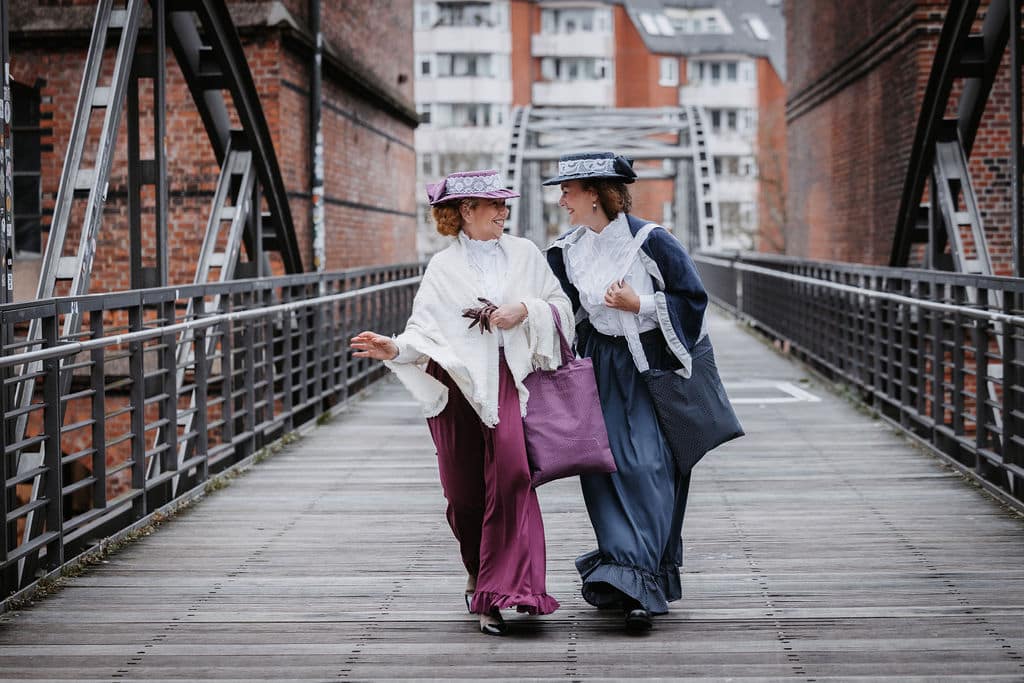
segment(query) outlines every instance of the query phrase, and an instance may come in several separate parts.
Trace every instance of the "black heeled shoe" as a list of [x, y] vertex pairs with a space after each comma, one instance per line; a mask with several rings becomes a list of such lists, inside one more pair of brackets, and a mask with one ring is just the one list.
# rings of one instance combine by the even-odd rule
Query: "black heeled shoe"
[[627, 631], [634, 632], [643, 632], [651, 629], [653, 625], [653, 621], [651, 613], [647, 610], [641, 607], [634, 608], [625, 610], [625, 626]]
[[471, 607], [472, 599], [475, 593], [475, 590], [466, 590], [464, 594], [465, 602], [467, 611], [471, 614], [473, 613]]
[[496, 619], [496, 623], [480, 623], [480, 631], [484, 634], [494, 636], [503, 636], [507, 633], [508, 627], [500, 613], [499, 609], [494, 608], [488, 616]]

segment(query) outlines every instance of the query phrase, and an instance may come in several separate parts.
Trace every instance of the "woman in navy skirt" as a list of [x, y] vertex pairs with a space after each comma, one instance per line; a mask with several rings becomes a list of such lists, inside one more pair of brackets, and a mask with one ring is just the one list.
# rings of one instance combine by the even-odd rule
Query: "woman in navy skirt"
[[583, 597], [597, 608], [622, 609], [627, 630], [646, 630], [652, 626], [652, 615], [667, 613], [668, 603], [681, 598], [680, 568], [683, 554], [681, 531], [690, 480], [689, 472], [680, 471], [657, 420], [649, 391], [634, 362], [634, 353], [641, 347], [651, 368], [674, 370], [688, 378], [694, 356], [710, 345], [703, 317], [708, 299], [692, 261], [679, 242], [663, 228], [629, 215], [631, 196], [626, 186], [637, 178], [629, 160], [611, 153], [569, 154], [560, 158], [558, 176], [543, 183], [562, 187], [560, 206], [567, 210], [573, 229], [555, 241], [547, 251], [548, 262], [576, 310], [578, 354], [592, 359], [617, 473], [581, 475], [583, 494], [599, 547], [575, 561], [583, 580]]

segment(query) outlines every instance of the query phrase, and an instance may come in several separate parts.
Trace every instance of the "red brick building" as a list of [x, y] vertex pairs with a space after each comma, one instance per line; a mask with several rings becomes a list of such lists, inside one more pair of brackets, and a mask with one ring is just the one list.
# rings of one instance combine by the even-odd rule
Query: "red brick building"
[[[790, 0], [785, 5], [788, 73], [786, 115], [788, 127], [789, 183], [785, 253], [803, 257], [880, 264], [888, 264], [908, 162], [938, 39], [948, 4], [937, 0], [866, 0], [854, 3]], [[1007, 50], [982, 120], [969, 165], [996, 274], [1010, 274], [1009, 76]], [[982, 10], [975, 28], [981, 28]]]
[[[415, 176], [412, 25], [411, 0], [347, 0], [320, 4], [324, 39], [322, 122], [325, 145], [326, 269], [415, 260]], [[16, 300], [32, 298], [81, 80], [95, 3], [87, 0], [11, 0], [12, 81], [16, 118], [14, 133], [18, 233], [15, 258]], [[310, 81], [314, 39], [308, 23], [309, 0], [283, 0], [279, 2], [228, 2], [260, 97], [287, 192], [304, 269], [312, 268], [311, 208]], [[201, 121], [171, 52], [167, 55], [167, 147], [169, 191], [169, 284], [191, 282], [219, 170]], [[123, 119], [92, 276], [92, 292], [127, 289], [126, 148]], [[138, 42], [143, 49], [149, 41], [146, 19]]]

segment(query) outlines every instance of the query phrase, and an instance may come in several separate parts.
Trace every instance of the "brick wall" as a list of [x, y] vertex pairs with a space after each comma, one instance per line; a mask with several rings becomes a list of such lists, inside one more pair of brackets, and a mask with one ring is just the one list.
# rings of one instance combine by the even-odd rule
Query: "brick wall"
[[[799, 256], [879, 264], [889, 262], [899, 204], [920, 109], [947, 3], [936, 0], [870, 0], [854, 3], [788, 1], [785, 7], [788, 59], [787, 104], [789, 184], [785, 252]], [[970, 171], [977, 195], [995, 272], [1008, 275], [1011, 267], [1009, 220], [1009, 82], [1005, 61], [991, 93], [970, 161]]]
[[785, 235], [787, 186], [787, 161], [785, 107], [786, 89], [778, 74], [767, 58], [756, 59], [758, 92], [758, 125], [756, 141], [756, 155], [758, 179], [758, 231], [756, 246], [758, 250], [776, 253], [786, 253]]
[[531, 54], [531, 36], [540, 30], [540, 7], [526, 0], [510, 0], [510, 31], [512, 38], [510, 61], [510, 71], [512, 79], [512, 106], [526, 106], [532, 102], [532, 83], [539, 72], [538, 59], [534, 59]]
[[663, 55], [654, 54], [649, 51], [641, 36], [623, 6], [615, 6], [614, 11], [616, 107], [645, 107], [678, 106], [679, 100], [678, 86], [663, 86], [659, 84], [660, 61]]
[[[323, 24], [329, 51], [356, 66], [360, 82], [335, 77], [336, 71], [325, 69], [323, 118], [327, 175], [327, 269], [415, 260], [414, 152], [412, 124], [366, 92], [367, 85], [412, 110], [412, 0], [362, 0], [323, 4]], [[286, 189], [303, 263], [308, 270], [311, 261], [308, 55], [300, 46], [303, 39], [285, 40], [285, 30], [264, 25], [240, 26], [243, 43], [271, 135]], [[206, 134], [177, 66], [168, 49], [166, 125], [169, 190], [168, 248], [170, 284], [191, 282], [219, 170]], [[42, 158], [43, 209], [52, 211], [70, 133], [84, 61], [87, 37], [77, 32], [83, 13], [78, 11], [65, 27], [63, 40], [33, 39], [33, 34], [13, 32], [12, 79], [30, 86], [40, 81], [45, 125], [51, 127]], [[114, 291], [129, 288], [126, 194], [126, 129], [123, 117], [92, 277], [92, 291]], [[151, 157], [151, 94], [145, 81], [142, 90], [142, 156]], [[57, 23], [66, 5], [95, 6], [95, 2], [50, 0], [36, 5], [35, 12], [52, 10]], [[153, 261], [152, 207], [144, 207], [145, 254]], [[77, 228], [85, 201], [78, 201], [66, 244], [77, 245]], [[16, 261], [15, 276], [35, 281], [38, 261], [24, 265]], [[304, 21], [306, 2], [294, 0], [284, 4]], [[94, 117], [90, 139], [98, 139], [99, 117]], [[19, 291], [34, 290], [34, 284], [20, 283]], [[107, 79], [114, 62], [107, 58]]]

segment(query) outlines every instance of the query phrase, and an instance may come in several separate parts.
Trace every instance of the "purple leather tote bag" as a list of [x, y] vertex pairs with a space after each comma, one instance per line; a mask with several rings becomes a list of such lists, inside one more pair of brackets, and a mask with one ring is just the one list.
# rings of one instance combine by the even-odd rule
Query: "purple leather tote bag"
[[587, 473], [608, 473], [616, 471], [600, 403], [591, 358], [576, 359], [562, 331], [560, 320], [555, 307], [551, 306], [553, 318], [561, 341], [562, 366], [552, 371], [535, 370], [522, 381], [529, 392], [526, 416], [523, 420], [527, 454], [534, 488], [555, 479]]

